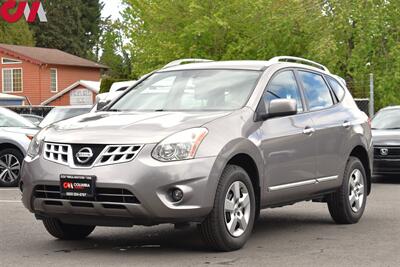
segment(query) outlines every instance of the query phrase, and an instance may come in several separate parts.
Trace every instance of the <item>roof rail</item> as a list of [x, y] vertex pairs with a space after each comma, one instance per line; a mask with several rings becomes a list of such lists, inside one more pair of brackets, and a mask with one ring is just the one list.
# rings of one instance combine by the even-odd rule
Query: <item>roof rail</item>
[[169, 68], [177, 66], [184, 64], [195, 63], [207, 62], [211, 62], [212, 60], [205, 59], [191, 58], [189, 59], [182, 59], [173, 61], [169, 63], [162, 68], [163, 69]]
[[271, 62], [297, 62], [303, 64], [305, 63], [314, 67], [316, 67], [329, 73], [330, 73], [329, 69], [323, 65], [319, 63], [313, 61], [298, 57], [286, 56], [277, 56], [279, 57], [275, 57], [269, 60]]

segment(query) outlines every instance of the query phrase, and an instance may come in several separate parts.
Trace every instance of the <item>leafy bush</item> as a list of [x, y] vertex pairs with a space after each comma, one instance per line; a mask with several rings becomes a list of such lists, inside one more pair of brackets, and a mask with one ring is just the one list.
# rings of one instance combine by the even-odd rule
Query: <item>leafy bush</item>
[[101, 83], [100, 88], [100, 92], [98, 93], [105, 93], [109, 92], [110, 89], [113, 83], [122, 81], [124, 80], [118, 79], [117, 79], [109, 77], [103, 77]]

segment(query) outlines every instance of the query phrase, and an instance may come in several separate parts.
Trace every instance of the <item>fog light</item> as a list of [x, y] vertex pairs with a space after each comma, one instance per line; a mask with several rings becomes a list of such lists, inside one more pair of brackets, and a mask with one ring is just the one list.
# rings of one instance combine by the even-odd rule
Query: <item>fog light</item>
[[183, 196], [183, 191], [180, 189], [176, 188], [172, 190], [172, 199], [174, 202], [178, 202], [182, 200]]

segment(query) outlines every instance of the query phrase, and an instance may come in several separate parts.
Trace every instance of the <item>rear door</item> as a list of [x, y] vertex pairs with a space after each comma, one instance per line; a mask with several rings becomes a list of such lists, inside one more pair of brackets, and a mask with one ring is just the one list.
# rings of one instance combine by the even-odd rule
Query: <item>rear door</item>
[[336, 185], [339, 180], [345, 159], [343, 159], [343, 151], [345, 147], [350, 125], [347, 114], [330, 88], [324, 76], [320, 73], [303, 70], [298, 70], [297, 73], [303, 89], [307, 106], [315, 128], [316, 150], [317, 155], [316, 158], [316, 179], [320, 184], [319, 189]]
[[298, 114], [284, 117], [272, 118], [264, 121], [261, 127], [262, 140], [261, 147], [264, 157], [266, 166], [265, 171], [265, 178], [269, 193], [268, 198], [269, 204], [277, 203], [283, 200], [287, 201], [301, 197], [307, 194], [315, 182], [316, 168], [316, 145], [313, 130], [313, 123], [309, 114], [304, 112], [305, 110], [304, 101], [293, 70], [284, 70], [275, 74], [268, 84], [263, 96], [264, 101], [268, 103], [274, 99], [286, 98], [297, 100]]

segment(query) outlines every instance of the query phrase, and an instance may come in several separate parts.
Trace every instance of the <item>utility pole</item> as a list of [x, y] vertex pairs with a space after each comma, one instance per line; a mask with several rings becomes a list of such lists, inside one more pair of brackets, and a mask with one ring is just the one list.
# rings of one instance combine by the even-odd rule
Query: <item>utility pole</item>
[[369, 110], [369, 117], [371, 118], [373, 117], [375, 112], [374, 107], [374, 78], [373, 73], [370, 73], [370, 89]]

